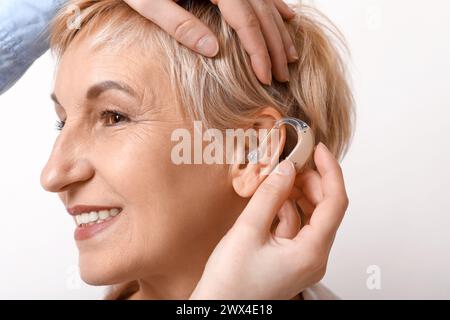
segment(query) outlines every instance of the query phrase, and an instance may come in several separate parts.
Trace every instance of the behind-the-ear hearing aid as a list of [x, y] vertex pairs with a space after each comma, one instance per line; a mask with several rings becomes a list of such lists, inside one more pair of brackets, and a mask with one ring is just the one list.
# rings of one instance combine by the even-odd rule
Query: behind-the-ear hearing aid
[[[275, 122], [274, 126], [265, 139], [270, 136], [271, 132], [275, 129], [280, 129], [284, 125], [289, 125], [294, 128], [297, 134], [298, 138], [296, 145], [285, 159], [292, 161], [297, 171], [301, 171], [309, 159], [314, 149], [315, 142], [314, 135], [310, 127], [304, 122], [296, 118], [292, 118], [283, 118]], [[258, 160], [261, 152], [260, 148], [258, 148], [250, 152], [247, 159], [251, 162], [256, 163]]]

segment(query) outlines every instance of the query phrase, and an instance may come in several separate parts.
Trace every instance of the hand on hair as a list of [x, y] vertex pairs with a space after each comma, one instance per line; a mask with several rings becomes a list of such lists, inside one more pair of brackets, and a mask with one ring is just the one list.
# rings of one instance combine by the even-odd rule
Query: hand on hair
[[[298, 60], [298, 54], [282, 19], [292, 19], [295, 14], [283, 0], [209, 0], [218, 6], [225, 20], [237, 33], [251, 59], [253, 69], [258, 79], [265, 84], [270, 84], [272, 80], [272, 73], [278, 81], [285, 82], [289, 80], [288, 63]], [[125, 0], [131, 7], [166, 31], [178, 41], [187, 47], [210, 58], [216, 56], [219, 50], [218, 40], [209, 28], [196, 17], [176, 4], [177, 0]]]
[[[190, 299], [291, 299], [304, 290], [320, 281], [325, 274], [329, 254], [337, 231], [348, 206], [348, 201], [341, 169], [335, 158], [323, 144], [319, 144], [315, 151], [314, 158], [318, 171], [308, 170], [296, 177], [292, 163], [285, 161], [263, 182], [233, 226], [216, 247], [208, 261], [201, 279], [192, 294]], [[306, 217], [301, 229], [298, 215], [287, 198], [296, 200]], [[270, 229], [277, 213], [281, 220], [273, 233]]]

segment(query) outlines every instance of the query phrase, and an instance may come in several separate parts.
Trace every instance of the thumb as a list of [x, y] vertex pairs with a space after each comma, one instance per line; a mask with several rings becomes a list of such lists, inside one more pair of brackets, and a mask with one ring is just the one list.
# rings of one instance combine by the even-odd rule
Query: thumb
[[192, 50], [209, 57], [214, 57], [219, 52], [219, 47], [217, 39], [210, 29], [196, 17], [171, 0], [154, 0], [150, 1], [134, 0], [124, 0], [127, 4], [139, 13], [156, 24], [182, 44]]
[[278, 213], [279, 221], [278, 226], [277, 224], [274, 235], [277, 237], [289, 239], [293, 239], [298, 233], [301, 227], [302, 222], [295, 203], [293, 200], [287, 200], [283, 205]]
[[275, 170], [268, 176], [264, 182], [260, 185], [244, 210], [237, 220], [236, 225], [245, 224], [254, 228], [263, 235], [268, 234], [270, 230], [273, 221], [283, 204], [288, 198], [294, 183], [296, 172], [293, 164], [290, 160], [285, 160], [279, 164]]

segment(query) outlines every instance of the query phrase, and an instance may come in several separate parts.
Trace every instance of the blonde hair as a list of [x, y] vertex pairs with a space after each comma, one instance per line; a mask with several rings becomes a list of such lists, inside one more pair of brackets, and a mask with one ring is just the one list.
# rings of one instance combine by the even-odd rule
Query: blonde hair
[[[346, 153], [352, 136], [354, 114], [353, 99], [343, 55], [348, 52], [341, 34], [328, 19], [315, 9], [300, 4], [295, 6], [296, 16], [285, 23], [299, 54], [299, 60], [289, 65], [290, 79], [288, 83], [273, 82], [270, 86], [263, 85], [257, 79], [252, 69], [250, 60], [234, 30], [227, 24], [217, 7], [209, 1], [191, 0], [182, 0], [177, 3], [192, 13], [212, 29], [219, 39], [220, 51], [216, 58], [206, 58], [184, 47], [157, 26], [137, 13], [122, 0], [72, 0], [63, 7], [53, 22], [51, 36], [51, 49], [60, 58], [76, 37], [92, 36], [95, 46], [106, 46], [111, 50], [136, 44], [159, 59], [170, 80], [179, 107], [191, 120], [201, 120], [206, 126], [220, 129], [246, 127], [264, 107], [270, 106], [275, 108], [284, 116], [296, 117], [305, 121], [313, 128], [316, 141], [325, 143], [339, 160]], [[107, 298], [124, 298], [136, 290], [136, 281], [117, 286]], [[71, 8], [78, 8], [80, 28], [69, 28], [68, 23], [75, 17]]]
[[[160, 59], [164, 59], [162, 65], [169, 77], [177, 100], [177, 104], [186, 115], [194, 120], [201, 120], [206, 126], [220, 129], [244, 127], [250, 123], [261, 109], [268, 106], [274, 107], [284, 116], [296, 117], [307, 122], [315, 132], [316, 141], [325, 143], [337, 158], [342, 158], [347, 150], [352, 135], [353, 123], [353, 98], [344, 62], [341, 55], [347, 52], [343, 37], [327, 18], [314, 9], [300, 4], [296, 6], [296, 17], [285, 23], [300, 56], [299, 61], [289, 65], [290, 79], [288, 83], [273, 82], [271, 86], [262, 85], [257, 79], [251, 67], [250, 60], [236, 34], [221, 15], [217, 7], [208, 1], [184, 0], [177, 3], [208, 25], [218, 37], [220, 45], [220, 52], [216, 58], [206, 58], [184, 47], [162, 30], [130, 8], [123, 0], [73, 0], [63, 7], [53, 22], [51, 37], [51, 47], [58, 57], [62, 55], [77, 35], [92, 35], [97, 46], [122, 47], [137, 44], [146, 50], [159, 47]], [[75, 17], [70, 8], [79, 8], [80, 28], [68, 28], [68, 22]]]

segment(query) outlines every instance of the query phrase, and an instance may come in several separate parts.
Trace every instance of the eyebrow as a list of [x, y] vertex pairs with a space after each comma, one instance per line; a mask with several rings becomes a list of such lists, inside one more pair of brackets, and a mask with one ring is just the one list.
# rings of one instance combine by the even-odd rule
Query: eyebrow
[[[89, 88], [87, 92], [86, 97], [89, 101], [98, 98], [102, 94], [107, 91], [112, 90], [116, 90], [121, 91], [133, 97], [137, 96], [134, 90], [129, 86], [123, 83], [110, 80], [104, 81], [94, 85]], [[56, 104], [61, 105], [57, 98], [55, 93], [52, 93], [50, 97]]]

